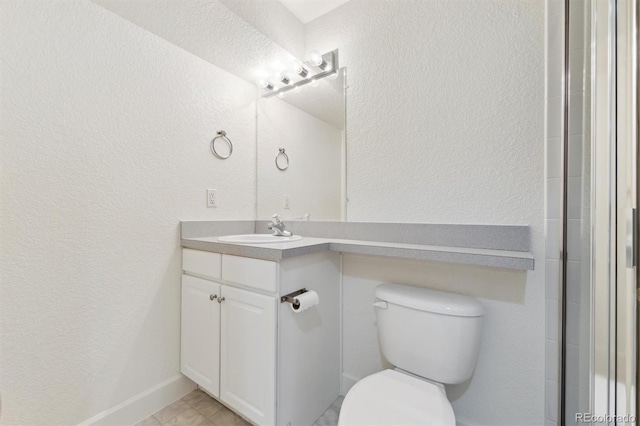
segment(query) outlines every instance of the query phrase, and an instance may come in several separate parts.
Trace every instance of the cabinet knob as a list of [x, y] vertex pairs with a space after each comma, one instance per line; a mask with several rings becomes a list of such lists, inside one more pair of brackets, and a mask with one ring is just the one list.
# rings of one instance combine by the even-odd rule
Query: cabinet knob
[[210, 300], [213, 301], [219, 296], [211, 294], [210, 296]]
[[225, 299], [225, 297], [220, 297], [222, 298], [218, 298], [218, 303], [222, 303]]

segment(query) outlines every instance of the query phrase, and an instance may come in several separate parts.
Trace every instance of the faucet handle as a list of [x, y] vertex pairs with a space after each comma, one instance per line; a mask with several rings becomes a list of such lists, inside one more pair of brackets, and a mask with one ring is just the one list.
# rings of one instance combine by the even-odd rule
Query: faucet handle
[[279, 214], [275, 214], [271, 217], [273, 218], [273, 222], [276, 224], [280, 224], [281, 223], [280, 216]]

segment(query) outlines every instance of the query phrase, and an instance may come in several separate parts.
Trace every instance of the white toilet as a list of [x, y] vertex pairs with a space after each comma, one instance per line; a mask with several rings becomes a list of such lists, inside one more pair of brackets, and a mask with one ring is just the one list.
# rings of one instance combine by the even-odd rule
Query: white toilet
[[346, 395], [339, 417], [338, 426], [363, 425], [455, 425], [454, 412], [446, 396], [444, 385], [461, 383], [471, 377], [475, 367], [479, 346], [483, 307], [477, 300], [467, 296], [396, 284], [380, 284], [375, 291], [376, 300], [375, 305], [379, 341], [383, 355], [396, 368], [382, 371], [368, 376], [356, 383]]

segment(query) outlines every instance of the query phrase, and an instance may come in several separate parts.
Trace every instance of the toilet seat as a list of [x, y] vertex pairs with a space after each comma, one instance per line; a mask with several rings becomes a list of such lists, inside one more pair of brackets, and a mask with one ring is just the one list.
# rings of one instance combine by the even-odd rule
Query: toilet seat
[[369, 376], [361, 380], [347, 393], [341, 409], [338, 422], [338, 426], [363, 425], [371, 426], [376, 425], [384, 426], [421, 425], [455, 426], [455, 417], [450, 403], [447, 398], [443, 387], [394, 370], [385, 370]]

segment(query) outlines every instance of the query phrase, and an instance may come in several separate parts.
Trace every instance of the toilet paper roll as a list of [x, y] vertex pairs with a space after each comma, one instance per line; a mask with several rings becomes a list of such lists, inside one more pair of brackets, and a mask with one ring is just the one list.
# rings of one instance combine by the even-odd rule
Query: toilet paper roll
[[299, 295], [295, 298], [298, 303], [292, 303], [291, 308], [295, 313], [301, 312], [319, 303], [319, 298], [318, 294], [314, 291], [308, 291], [304, 293]]

